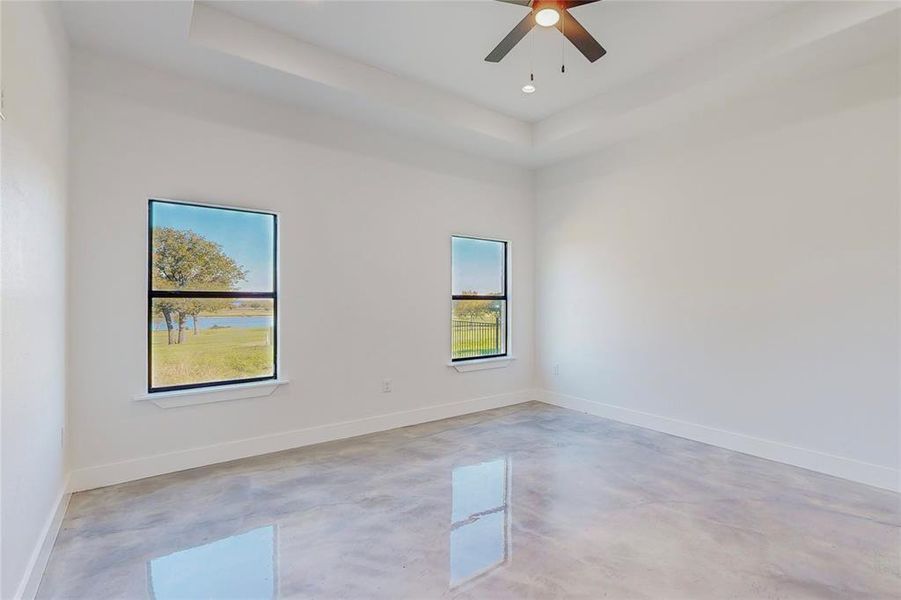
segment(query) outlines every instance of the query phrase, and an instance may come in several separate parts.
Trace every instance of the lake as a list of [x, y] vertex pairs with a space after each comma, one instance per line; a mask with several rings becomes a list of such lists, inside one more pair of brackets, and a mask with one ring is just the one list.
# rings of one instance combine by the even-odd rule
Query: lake
[[[198, 318], [198, 329], [209, 329], [215, 326], [223, 327], [244, 328], [264, 328], [273, 326], [273, 317], [270, 315], [262, 316], [210, 316], [206, 317], [202, 316]], [[164, 319], [156, 319], [152, 322], [151, 329], [155, 331], [166, 331], [166, 325]], [[186, 321], [186, 329], [193, 329], [193, 320], [189, 317]], [[177, 328], [177, 324], [173, 323], [174, 327]]]

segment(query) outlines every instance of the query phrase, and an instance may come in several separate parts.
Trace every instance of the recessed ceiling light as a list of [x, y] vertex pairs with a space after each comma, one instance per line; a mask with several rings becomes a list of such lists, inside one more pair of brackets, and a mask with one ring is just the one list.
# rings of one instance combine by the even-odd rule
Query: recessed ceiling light
[[536, 90], [535, 86], [533, 84], [529, 83], [530, 84], [527, 84], [522, 87], [522, 91], [527, 94], [531, 94], [535, 92]]
[[536, 13], [535, 18], [537, 24], [544, 27], [550, 27], [555, 25], [559, 21], [560, 17], [559, 12], [553, 8], [543, 8]]

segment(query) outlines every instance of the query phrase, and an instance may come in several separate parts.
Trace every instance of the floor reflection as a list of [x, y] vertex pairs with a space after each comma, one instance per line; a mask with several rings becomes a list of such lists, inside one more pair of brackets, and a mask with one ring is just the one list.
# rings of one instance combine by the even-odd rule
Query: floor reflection
[[452, 509], [450, 539], [450, 583], [452, 587], [458, 586], [490, 571], [505, 563], [510, 554], [510, 465], [507, 457], [491, 461], [455, 468], [452, 474]]
[[150, 597], [159, 600], [211, 598], [270, 599], [276, 597], [276, 529], [273, 524], [150, 560], [147, 564]]

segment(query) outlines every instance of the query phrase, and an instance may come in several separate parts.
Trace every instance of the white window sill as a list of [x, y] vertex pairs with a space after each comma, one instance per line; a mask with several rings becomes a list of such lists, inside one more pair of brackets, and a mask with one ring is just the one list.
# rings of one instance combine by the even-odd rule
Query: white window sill
[[162, 408], [173, 408], [210, 403], [269, 396], [279, 387], [288, 383], [287, 379], [279, 379], [237, 384], [228, 384], [220, 386], [163, 392], [145, 393], [135, 397], [135, 401], [150, 401]]
[[474, 371], [507, 367], [516, 358], [512, 356], [503, 356], [501, 357], [495, 357], [480, 359], [475, 359], [460, 361], [451, 361], [447, 365], [454, 368], [459, 372], [465, 372]]

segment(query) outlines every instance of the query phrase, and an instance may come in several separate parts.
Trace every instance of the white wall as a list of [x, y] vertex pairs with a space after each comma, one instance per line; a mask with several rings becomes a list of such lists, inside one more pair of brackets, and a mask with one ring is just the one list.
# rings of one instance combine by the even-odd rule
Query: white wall
[[[532, 210], [529, 172], [475, 159], [193, 81], [90, 54], [73, 58], [71, 153], [71, 398], [73, 485], [82, 488], [329, 437], [412, 422], [527, 399], [532, 383]], [[145, 387], [146, 256], [147, 200], [150, 196], [279, 210], [281, 231], [281, 374], [292, 381], [270, 397], [171, 409], [133, 400]], [[513, 353], [519, 358], [507, 368], [460, 374], [449, 367], [450, 241], [453, 232], [506, 238], [513, 242]], [[385, 415], [393, 416], [325, 429], [313, 428]], [[381, 394], [382, 379], [392, 378], [394, 392]]]
[[[528, 399], [537, 372], [552, 401], [872, 483], [896, 485], [898, 457], [897, 57], [807, 81], [780, 80], [754, 97], [574, 164], [544, 169], [536, 174], [538, 207], [532, 205], [532, 174], [261, 99], [86, 52], [72, 63], [70, 379], [73, 477], [77, 489]], [[269, 398], [169, 409], [133, 400], [145, 383], [145, 265], [146, 199], [155, 196], [278, 210], [282, 215], [282, 374], [293, 382]], [[513, 350], [519, 359], [509, 368], [461, 374], [447, 367], [450, 233], [502, 236], [513, 241]], [[535, 270], [540, 340], [533, 345], [533, 274]], [[379, 393], [385, 377], [394, 381], [394, 393]], [[533, 370], [533, 347], [542, 349], [537, 371]]]
[[552, 402], [887, 487], [897, 486], [899, 439], [899, 178], [897, 56], [814, 81], [794, 82], [670, 131], [576, 164], [545, 169], [537, 176], [536, 259], [538, 371]]
[[0, 381], [0, 420], [2, 424], [2, 506], [0, 526], [2, 530], [0, 597], [9, 598], [23, 591], [32, 567], [40, 574], [40, 546], [64, 491], [66, 466], [60, 435], [66, 419], [65, 405], [67, 152], [67, 42], [56, 7], [47, 3], [2, 2], [2, 66], [5, 121], [0, 122], [2, 134], [2, 192], [0, 223], [2, 266], [0, 273], [0, 334], [2, 358]]

